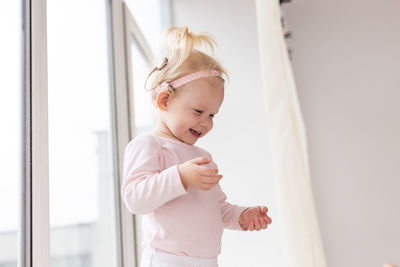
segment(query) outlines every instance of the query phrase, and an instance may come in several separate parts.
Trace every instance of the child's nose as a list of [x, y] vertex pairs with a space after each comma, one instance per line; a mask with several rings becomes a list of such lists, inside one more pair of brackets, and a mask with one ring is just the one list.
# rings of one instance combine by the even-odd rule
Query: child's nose
[[212, 122], [208, 119], [203, 119], [200, 123], [201, 126], [204, 127], [210, 127], [211, 123]]

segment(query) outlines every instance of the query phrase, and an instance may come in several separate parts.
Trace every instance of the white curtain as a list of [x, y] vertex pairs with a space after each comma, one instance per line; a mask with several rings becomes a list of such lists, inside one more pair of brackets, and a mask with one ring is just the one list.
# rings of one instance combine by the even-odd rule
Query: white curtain
[[270, 135], [270, 141], [274, 172], [274, 176], [276, 180], [280, 227], [282, 231], [283, 257], [288, 267], [326, 267], [326, 264], [314, 200], [308, 162], [306, 137], [305, 130], [297, 96], [296, 89], [280, 19], [281, 17], [279, 0], [256, 0], [261, 71], [263, 86], [265, 108]]

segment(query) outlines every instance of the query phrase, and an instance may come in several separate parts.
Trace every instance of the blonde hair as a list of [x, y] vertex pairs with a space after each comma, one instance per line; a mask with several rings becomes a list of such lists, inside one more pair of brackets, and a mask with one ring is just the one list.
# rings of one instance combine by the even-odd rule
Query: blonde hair
[[218, 61], [211, 56], [200, 50], [208, 46], [211, 50], [213, 56], [214, 52], [214, 46], [218, 46], [213, 38], [209, 33], [203, 32], [196, 34], [188, 31], [188, 27], [186, 26], [181, 28], [177, 27], [170, 27], [165, 31], [164, 38], [164, 50], [166, 50], [166, 65], [153, 69], [148, 78], [152, 76], [151, 83], [152, 99], [155, 100], [156, 96], [155, 88], [163, 82], [171, 82], [190, 73], [202, 70], [210, 70], [214, 69], [218, 71], [229, 80], [228, 74]]

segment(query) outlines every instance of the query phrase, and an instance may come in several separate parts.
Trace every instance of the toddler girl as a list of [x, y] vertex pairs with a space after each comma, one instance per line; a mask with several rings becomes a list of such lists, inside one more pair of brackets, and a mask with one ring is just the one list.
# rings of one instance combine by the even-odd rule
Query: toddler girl
[[217, 257], [220, 252], [223, 228], [247, 231], [265, 229], [272, 220], [266, 215], [268, 207], [242, 207], [228, 203], [219, 183], [222, 176], [218, 172], [218, 168], [209, 152], [194, 145], [198, 139], [203, 137], [213, 128], [213, 118], [218, 112], [224, 97], [224, 80], [221, 75], [228, 76], [221, 65], [213, 58], [200, 50], [206, 43], [213, 51], [214, 40], [208, 35], [189, 33], [187, 28], [170, 27], [166, 32], [167, 56], [161, 66], [155, 68], [149, 75], [154, 77], [152, 83], [152, 98], [157, 112], [157, 123], [152, 133], [140, 134], [130, 141], [125, 150], [123, 181], [121, 191], [123, 200], [131, 213], [143, 215], [142, 225], [143, 235], [143, 250], [141, 267], [160, 266], [217, 266]]

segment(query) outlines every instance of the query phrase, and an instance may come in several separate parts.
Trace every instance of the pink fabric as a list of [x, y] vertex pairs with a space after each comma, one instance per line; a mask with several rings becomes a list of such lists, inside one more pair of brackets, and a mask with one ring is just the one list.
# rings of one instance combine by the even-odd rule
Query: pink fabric
[[[248, 207], [242, 207], [226, 202], [226, 197], [219, 184], [206, 192], [189, 187], [186, 192], [180, 178], [177, 165], [194, 158], [202, 156], [211, 159], [211, 154], [196, 146], [150, 134], [141, 134], [130, 141], [125, 150], [123, 174], [123, 181], [121, 190], [122, 198], [130, 212], [142, 215], [143, 246], [178, 255], [211, 258], [215, 257], [220, 253], [223, 228], [242, 230], [238, 223], [239, 215]], [[208, 166], [218, 167], [212, 160]]]
[[219, 71], [212, 69], [214, 70], [206, 71], [205, 70], [192, 73], [184, 76], [176, 80], [169, 83], [165, 82], [159, 85], [155, 90], [158, 93], [165, 90], [169, 90], [168, 89], [170, 85], [173, 89], [175, 89], [188, 83], [194, 80], [205, 77], [214, 76], [220, 77], [221, 73]]

